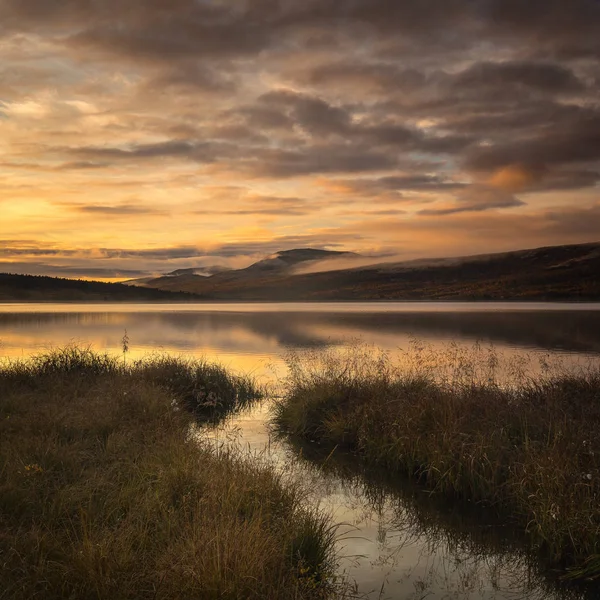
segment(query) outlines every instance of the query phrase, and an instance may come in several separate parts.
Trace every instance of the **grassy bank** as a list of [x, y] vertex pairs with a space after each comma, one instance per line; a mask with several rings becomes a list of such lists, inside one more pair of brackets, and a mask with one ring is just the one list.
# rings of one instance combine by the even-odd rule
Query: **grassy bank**
[[548, 559], [574, 577], [600, 577], [600, 369], [590, 368], [573, 373], [546, 364], [536, 377], [527, 376], [523, 361], [514, 360], [503, 367], [496, 353], [478, 350], [469, 354], [453, 346], [443, 355], [417, 348], [398, 369], [384, 356], [374, 356], [370, 349], [359, 348], [347, 353], [324, 353], [290, 357], [290, 375], [283, 400], [275, 406], [274, 422], [279, 430], [327, 445], [359, 453], [366, 461], [415, 478], [440, 494], [495, 507], [499, 514], [526, 529], [533, 545]]
[[328, 519], [301, 507], [302, 491], [265, 466], [224, 454], [217, 455], [189, 435], [194, 416], [181, 405], [194, 409], [197, 419], [205, 420], [239, 407], [258, 394], [249, 381], [229, 376], [221, 369], [202, 363], [160, 357], [125, 366], [122, 361], [77, 349], [69, 349], [17, 363], [4, 363], [0, 368], [0, 599], [117, 598], [323, 598], [329, 594], [328, 579], [332, 572], [333, 535]]
[[[425, 596], [429, 587], [439, 580], [440, 564], [452, 564], [451, 574], [444, 571], [444, 589], [454, 598], [480, 597], [479, 592], [490, 584], [502, 587], [502, 597], [524, 598], [528, 592], [532, 598], [561, 598], [565, 600], [597, 600], [600, 596], [600, 581], [595, 582], [566, 580], [531, 550], [527, 534], [518, 528], [507, 526], [493, 508], [455, 498], [433, 493], [413, 479], [357, 459], [353, 453], [338, 451], [295, 437], [287, 437], [288, 442], [302, 462], [319, 471], [321, 477], [333, 486], [342, 486], [344, 493], [361, 500], [361, 513], [377, 521], [379, 554], [387, 557], [395, 556], [408, 546], [422, 550], [413, 564], [427, 564], [429, 575], [420, 577], [418, 581], [425, 584], [419, 597]], [[387, 582], [384, 587], [384, 598], [395, 597]]]

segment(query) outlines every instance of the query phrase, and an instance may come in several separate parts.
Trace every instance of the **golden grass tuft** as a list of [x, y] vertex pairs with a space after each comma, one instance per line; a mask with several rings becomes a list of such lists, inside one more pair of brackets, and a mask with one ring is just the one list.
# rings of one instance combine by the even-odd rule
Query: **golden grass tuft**
[[495, 507], [499, 514], [527, 530], [532, 545], [557, 566], [573, 577], [599, 577], [600, 535], [600, 367], [592, 365], [573, 371], [544, 360], [536, 375], [528, 375], [526, 358], [504, 360], [492, 350], [478, 347], [469, 352], [453, 344], [440, 353], [416, 343], [401, 365], [395, 365], [384, 355], [362, 345], [347, 351], [330, 351], [289, 356], [290, 374], [283, 399], [274, 406], [274, 426], [284, 432], [359, 454], [365, 461], [385, 467], [389, 471], [409, 475], [433, 489], [436, 493]]
[[[332, 594], [334, 532], [328, 519], [302, 505], [302, 491], [264, 464], [254, 464], [231, 453], [216, 453], [189, 433], [193, 414], [177, 408], [211, 397], [212, 403], [233, 409], [246, 402], [251, 385], [210, 365], [163, 357], [125, 367], [118, 359], [71, 347], [19, 363], [4, 363], [0, 368], [0, 598], [9, 600], [75, 598], [81, 599], [272, 598], [325, 598]], [[211, 418], [202, 407], [195, 417]]]

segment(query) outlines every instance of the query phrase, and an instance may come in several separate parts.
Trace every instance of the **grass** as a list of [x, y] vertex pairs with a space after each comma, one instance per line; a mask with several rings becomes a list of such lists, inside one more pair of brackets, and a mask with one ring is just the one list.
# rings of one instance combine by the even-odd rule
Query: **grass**
[[[565, 581], [539, 557], [530, 551], [526, 534], [503, 523], [493, 509], [432, 493], [412, 479], [362, 461], [357, 461], [354, 454], [329, 450], [317, 444], [311, 444], [296, 436], [287, 439], [301, 460], [319, 471], [320, 476], [343, 489], [344, 493], [360, 499], [363, 514], [377, 519], [379, 556], [393, 563], [406, 547], [422, 548], [414, 564], [429, 564], [428, 571], [435, 581], [444, 581], [443, 589], [457, 598], [470, 597], [486, 586], [500, 586], [504, 594], [521, 598], [527, 593], [538, 599], [543, 591], [548, 597], [578, 600], [597, 598], [600, 589], [597, 583], [581, 581]], [[384, 597], [394, 597], [386, 582]], [[448, 573], [443, 565], [453, 565]]]
[[325, 598], [333, 594], [334, 530], [327, 518], [303, 505], [303, 491], [269, 467], [226, 452], [216, 453], [189, 433], [195, 420], [207, 421], [244, 405], [259, 393], [248, 380], [227, 375], [221, 368], [203, 363], [159, 356], [125, 366], [122, 359], [71, 347], [19, 362], [4, 362], [0, 367], [0, 599], [133, 599]]
[[476, 348], [469, 353], [453, 345], [441, 353], [415, 345], [400, 368], [368, 347], [356, 347], [348, 351], [313, 353], [288, 357], [289, 374], [283, 399], [274, 406], [274, 424], [280, 431], [359, 454], [368, 463], [382, 466], [390, 472], [409, 475], [441, 495], [493, 507], [499, 515], [526, 529], [531, 545], [566, 575], [575, 578], [600, 578], [600, 368], [594, 367], [572, 371], [544, 362], [536, 376], [527, 375], [526, 362], [521, 358], [505, 361], [494, 352]]

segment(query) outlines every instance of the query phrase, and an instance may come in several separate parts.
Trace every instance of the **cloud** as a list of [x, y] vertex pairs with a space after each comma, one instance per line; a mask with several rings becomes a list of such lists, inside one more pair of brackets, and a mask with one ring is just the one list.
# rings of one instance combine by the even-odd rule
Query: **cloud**
[[392, 248], [401, 246], [400, 259], [460, 256], [489, 253], [493, 250], [498, 252], [560, 244], [575, 244], [598, 240], [597, 225], [600, 214], [600, 204], [587, 208], [565, 206], [552, 210], [533, 210], [529, 207], [518, 213], [511, 211], [498, 212], [494, 211], [462, 212], [415, 219], [400, 218], [396, 219], [366, 219], [353, 226], [361, 230], [365, 244], [374, 243]]
[[296, 123], [309, 133], [324, 136], [331, 134], [337, 134], [342, 135], [350, 133], [352, 126], [350, 112], [340, 107], [334, 106], [320, 98], [285, 90], [276, 90], [263, 95], [258, 99], [259, 103], [283, 112], [289, 117], [291, 122]]
[[540, 170], [528, 167], [524, 165], [513, 164], [501, 168], [492, 173], [489, 179], [489, 184], [494, 187], [509, 191], [517, 191], [529, 188], [535, 183], [540, 180], [543, 174]]
[[510, 87], [513, 92], [515, 87], [523, 87], [544, 92], [578, 92], [583, 90], [585, 86], [577, 76], [568, 68], [559, 64], [539, 62], [514, 61], [498, 62], [484, 61], [475, 64], [457, 74], [452, 81], [452, 85], [461, 90], [468, 88], [474, 88], [480, 91], [482, 87], [489, 87], [495, 89]]
[[410, 175], [393, 175], [376, 178], [363, 178], [325, 181], [324, 184], [328, 189], [332, 189], [345, 194], [358, 194], [368, 196], [379, 196], [388, 192], [414, 191], [421, 192], [440, 192], [453, 191], [464, 188], [467, 184], [449, 179], [441, 175], [421, 174], [414, 174]]
[[581, 127], [579, 131], [566, 131], [548, 132], [545, 136], [539, 135], [532, 139], [501, 143], [483, 148], [479, 148], [477, 153], [473, 152], [467, 156], [467, 165], [472, 168], [482, 170], [493, 169], [517, 163], [532, 165], [557, 166], [596, 161], [600, 159], [600, 120], [589, 123], [589, 128]]
[[206, 159], [210, 160], [211, 148], [210, 144], [205, 144], [184, 140], [170, 140], [162, 142], [147, 144], [131, 144], [124, 148], [112, 147], [77, 147], [66, 150], [71, 154], [97, 159], [120, 160], [141, 160], [174, 157], [182, 157], [197, 160]]
[[93, 215], [118, 216], [160, 216], [168, 214], [166, 210], [149, 207], [142, 204], [101, 205], [88, 204], [86, 205], [68, 205], [73, 210], [82, 213], [87, 213]]
[[311, 214], [315, 209], [305, 200], [297, 197], [266, 196], [258, 194], [244, 192], [239, 189], [225, 188], [221, 190], [213, 190], [212, 193], [222, 197], [230, 208], [218, 207], [207, 209], [195, 209], [192, 214], [201, 215], [237, 215], [242, 216], [265, 215], [277, 217], [286, 217]]
[[[595, 0], [407, 0], [399, 3], [386, 0], [237, 0], [208, 2], [193, 0], [3, 0], [0, 4], [0, 119], [2, 231], [36, 243], [4, 246], [5, 257], [68, 268], [96, 268], [154, 272], [219, 260], [237, 264], [287, 247], [312, 245], [365, 252], [383, 246], [405, 248], [407, 235], [414, 255], [428, 255], [432, 249], [483, 245], [482, 235], [493, 249], [520, 244], [578, 239], [577, 226], [591, 238], [600, 176], [600, 38], [600, 3]], [[370, 223], [380, 223], [387, 239], [380, 241]], [[400, 224], [395, 236], [384, 222]]]
[[368, 62], [362, 63], [340, 61], [317, 65], [299, 72], [295, 77], [299, 81], [318, 88], [322, 87], [347, 90], [354, 90], [358, 87], [365, 87], [376, 93], [381, 93], [397, 91], [411, 91], [421, 88], [426, 84], [427, 78], [423, 72], [413, 68], [407, 68], [387, 63]]
[[101, 169], [109, 167], [109, 163], [105, 163], [88, 161], [70, 161], [72, 162], [63, 163], [56, 167], [57, 170], [73, 170], [96, 169]]
[[438, 208], [429, 208], [418, 211], [418, 214], [424, 216], [440, 216], [471, 212], [480, 212], [498, 209], [512, 208], [524, 206], [525, 203], [513, 195], [501, 189], [482, 185], [472, 185], [467, 188], [456, 195], [456, 201], [448, 205]]

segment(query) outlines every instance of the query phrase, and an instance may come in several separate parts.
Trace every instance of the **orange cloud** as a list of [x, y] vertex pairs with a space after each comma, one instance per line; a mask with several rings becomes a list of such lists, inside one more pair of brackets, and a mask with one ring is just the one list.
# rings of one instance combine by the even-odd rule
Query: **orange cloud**
[[534, 169], [522, 165], [514, 164], [499, 169], [495, 171], [488, 181], [489, 184], [500, 189], [513, 192], [522, 191], [540, 180], [541, 174], [539, 169]]

